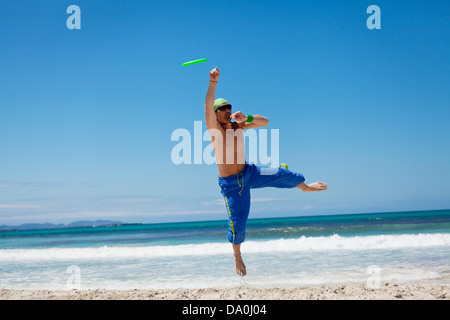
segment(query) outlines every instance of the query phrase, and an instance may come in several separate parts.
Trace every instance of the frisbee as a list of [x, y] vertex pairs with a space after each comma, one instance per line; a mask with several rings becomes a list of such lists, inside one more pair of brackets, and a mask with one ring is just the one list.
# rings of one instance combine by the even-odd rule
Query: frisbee
[[191, 61], [186, 62], [182, 64], [182, 66], [186, 66], [199, 63], [207, 61], [207, 59], [205, 58], [201, 59], [199, 59]]

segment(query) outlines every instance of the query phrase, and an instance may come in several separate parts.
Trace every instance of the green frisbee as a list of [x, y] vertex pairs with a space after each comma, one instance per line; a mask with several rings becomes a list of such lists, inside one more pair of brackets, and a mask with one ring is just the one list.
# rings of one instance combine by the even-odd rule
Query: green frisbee
[[207, 59], [205, 58], [201, 59], [199, 59], [191, 61], [186, 62], [182, 64], [182, 66], [186, 66], [199, 63], [207, 61]]

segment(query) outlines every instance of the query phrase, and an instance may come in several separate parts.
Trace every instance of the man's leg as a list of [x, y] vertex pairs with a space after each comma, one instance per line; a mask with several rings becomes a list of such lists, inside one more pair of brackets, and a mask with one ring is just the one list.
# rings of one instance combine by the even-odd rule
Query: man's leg
[[251, 182], [251, 188], [263, 188], [267, 187], [284, 188], [293, 188], [298, 187], [302, 184], [304, 184], [305, 178], [301, 173], [297, 173], [289, 170], [284, 167], [278, 168], [252, 166], [253, 174]]
[[242, 259], [240, 249], [241, 244], [236, 245], [232, 244], [234, 253], [234, 257], [236, 269], [236, 273], [241, 276], [245, 276], [246, 274], [246, 267]]
[[240, 248], [241, 243], [245, 241], [245, 235], [246, 225], [250, 209], [250, 189], [248, 185], [243, 185], [242, 189], [238, 189], [225, 195], [224, 196], [228, 213], [229, 227], [227, 236], [232, 245], [236, 269], [236, 273], [241, 276], [246, 276], [246, 267], [242, 259]]
[[257, 167], [255, 166], [257, 172], [252, 180], [252, 188], [274, 187], [279, 188], [293, 188], [295, 187], [300, 189], [304, 192], [318, 191], [322, 191], [327, 190], [327, 184], [319, 181], [309, 184], [304, 183], [305, 179], [303, 175], [292, 171], [288, 170], [286, 165], [277, 169], [273, 168]]

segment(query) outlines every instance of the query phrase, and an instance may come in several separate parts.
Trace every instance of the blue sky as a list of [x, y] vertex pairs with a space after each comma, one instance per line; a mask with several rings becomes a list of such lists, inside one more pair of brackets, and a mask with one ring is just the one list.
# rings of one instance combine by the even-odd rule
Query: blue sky
[[[171, 150], [177, 143], [170, 140], [173, 130], [184, 128], [193, 133], [194, 121], [204, 121], [204, 102], [211, 68], [218, 66], [221, 74], [216, 93], [232, 102], [235, 111], [263, 115], [270, 119], [269, 129], [279, 129], [280, 161], [288, 163], [291, 169], [304, 174], [308, 182], [326, 181], [330, 189], [319, 193], [303, 193], [298, 190], [268, 189], [254, 190], [251, 217], [263, 217], [437, 209], [450, 208], [450, 123], [449, 3], [443, 1], [128, 1], [74, 0], [70, 1], [0, 1], [0, 224], [12, 225], [31, 222], [68, 223], [77, 220], [107, 219], [128, 222], [154, 222], [226, 219], [226, 211], [217, 181], [216, 165], [174, 165], [171, 160]], [[366, 25], [368, 5], [377, 4], [381, 10], [381, 30], [369, 30]], [[81, 8], [81, 30], [68, 30], [66, 8], [74, 4]], [[208, 62], [181, 68], [182, 62], [206, 57]]]

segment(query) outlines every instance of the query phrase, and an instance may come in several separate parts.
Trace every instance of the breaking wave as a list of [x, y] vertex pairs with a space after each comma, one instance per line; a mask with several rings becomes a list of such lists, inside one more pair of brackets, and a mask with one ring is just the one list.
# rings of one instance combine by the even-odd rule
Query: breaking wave
[[[437, 233], [433, 234], [412, 234], [360, 236], [344, 237], [337, 235], [318, 237], [302, 237], [294, 239], [283, 239], [260, 241], [246, 241], [242, 249], [243, 253], [285, 252], [348, 250], [386, 250], [402, 248], [418, 248], [438, 246], [450, 246], [450, 234], [444, 233]], [[120, 246], [114, 247], [64, 248], [26, 249], [14, 249], [0, 250], [0, 261], [60, 260], [75, 260], [86, 259], [90, 260], [101, 259], [121, 259], [195, 256], [231, 254], [230, 243], [222, 243], [186, 244], [182, 245], [133, 247]]]

